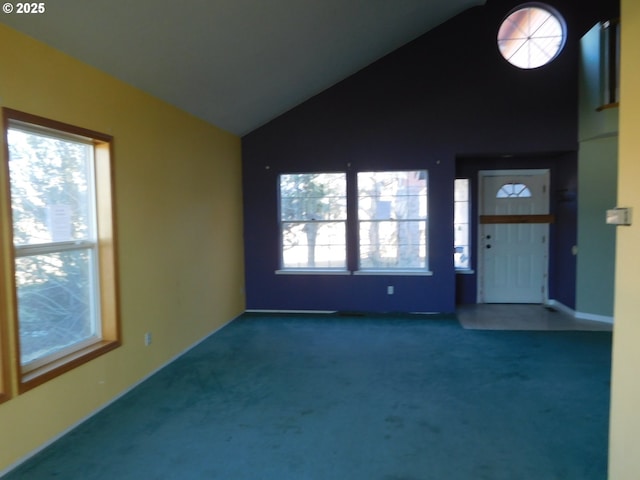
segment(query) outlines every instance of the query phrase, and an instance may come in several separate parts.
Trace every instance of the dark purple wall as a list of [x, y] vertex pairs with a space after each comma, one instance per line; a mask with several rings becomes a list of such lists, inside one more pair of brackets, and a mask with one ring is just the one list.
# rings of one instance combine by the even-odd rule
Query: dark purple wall
[[[486, 6], [467, 11], [242, 138], [247, 309], [287, 309], [450, 312], [455, 309], [456, 297], [463, 302], [475, 298], [475, 275], [457, 282], [452, 262], [453, 181], [456, 174], [456, 160], [463, 158], [466, 169], [471, 158], [484, 159], [510, 153], [539, 169], [545, 163], [553, 166], [552, 179], [561, 191], [575, 179], [577, 140], [577, 74], [579, 38], [596, 22], [617, 15], [618, 2], [560, 0], [547, 2], [564, 14], [570, 35], [564, 50], [552, 64], [528, 72], [513, 67], [502, 59], [495, 44], [498, 26], [510, 9], [521, 3], [511, 0], [489, 0]], [[434, 274], [429, 277], [375, 276], [308, 276], [275, 275], [279, 265], [279, 230], [277, 212], [277, 176], [282, 173], [386, 169], [425, 169], [429, 170], [429, 265]], [[575, 239], [575, 206], [555, 204], [557, 216], [562, 209], [562, 226], [554, 226], [550, 286], [551, 296], [572, 307], [575, 289], [575, 261], [569, 250]], [[350, 242], [347, 253], [356, 259], [356, 245]], [[395, 295], [386, 295], [386, 286], [394, 285]], [[509, 168], [521, 168], [515, 159]]]

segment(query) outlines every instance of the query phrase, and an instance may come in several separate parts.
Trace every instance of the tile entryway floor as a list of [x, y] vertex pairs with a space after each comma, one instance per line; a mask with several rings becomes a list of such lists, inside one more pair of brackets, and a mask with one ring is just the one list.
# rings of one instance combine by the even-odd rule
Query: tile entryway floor
[[537, 304], [477, 304], [473, 305], [458, 305], [456, 313], [460, 324], [467, 329], [492, 330], [576, 330], [599, 331], [612, 331], [613, 327], [610, 323], [578, 319], [567, 313]]

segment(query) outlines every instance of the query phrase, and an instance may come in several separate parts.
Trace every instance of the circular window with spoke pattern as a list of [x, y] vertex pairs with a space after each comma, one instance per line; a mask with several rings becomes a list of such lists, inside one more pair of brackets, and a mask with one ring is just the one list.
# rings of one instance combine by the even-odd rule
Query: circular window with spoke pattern
[[566, 37], [566, 25], [561, 15], [554, 9], [544, 4], [536, 3], [527, 3], [519, 7], [507, 16], [500, 26], [497, 41], [500, 52], [505, 59], [515, 66], [524, 69], [532, 69], [540, 67], [550, 62], [558, 56], [564, 45]]

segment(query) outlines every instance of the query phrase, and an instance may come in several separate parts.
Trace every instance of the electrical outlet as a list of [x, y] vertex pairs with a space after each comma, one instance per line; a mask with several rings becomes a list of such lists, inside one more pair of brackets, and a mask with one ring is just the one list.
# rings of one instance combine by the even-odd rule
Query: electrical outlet
[[394, 293], [394, 286], [387, 286], [387, 294], [389, 295], [393, 295]]
[[152, 336], [151, 332], [146, 332], [144, 336], [144, 342], [145, 346], [150, 346], [152, 342]]

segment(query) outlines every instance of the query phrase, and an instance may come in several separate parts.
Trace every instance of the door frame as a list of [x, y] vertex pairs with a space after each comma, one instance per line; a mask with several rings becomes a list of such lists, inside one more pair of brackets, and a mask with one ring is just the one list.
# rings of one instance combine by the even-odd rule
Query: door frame
[[[482, 239], [483, 235], [482, 226], [480, 222], [480, 216], [483, 215], [484, 203], [484, 177], [496, 176], [523, 175], [542, 175], [546, 174], [548, 178], [547, 193], [550, 197], [551, 171], [549, 168], [537, 168], [528, 169], [524, 168], [522, 169], [486, 169], [478, 171], [477, 206], [478, 204], [476, 223], [477, 227], [476, 250], [477, 265], [476, 286], [476, 302], [479, 304], [484, 304], [483, 292], [484, 270], [484, 252]], [[546, 241], [545, 244], [546, 248], [543, 275], [543, 287], [542, 304], [547, 303], [549, 296], [549, 275], [550, 229], [547, 229]], [[551, 205], [549, 196], [549, 212]]]

